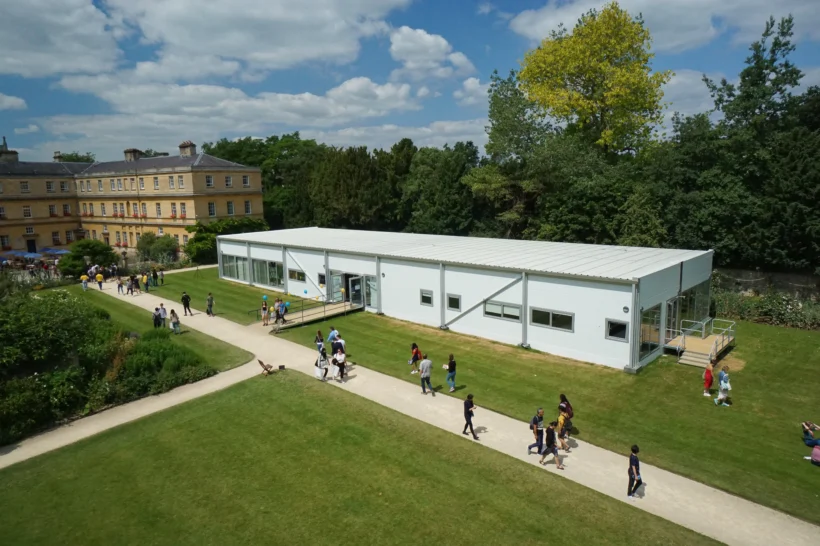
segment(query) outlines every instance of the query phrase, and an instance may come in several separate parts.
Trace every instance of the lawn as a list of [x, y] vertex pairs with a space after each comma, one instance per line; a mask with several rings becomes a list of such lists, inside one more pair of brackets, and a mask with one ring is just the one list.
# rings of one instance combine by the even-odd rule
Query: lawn
[[208, 293], [212, 293], [215, 301], [214, 310], [216, 315], [244, 325], [258, 321], [257, 312], [261, 307], [263, 295], [267, 295], [270, 305], [276, 297], [282, 297], [291, 304], [291, 313], [297, 312], [304, 306], [305, 310], [320, 304], [313, 300], [305, 300], [296, 296], [254, 287], [219, 279], [217, 268], [208, 268], [194, 271], [166, 274], [164, 286], [150, 289], [162, 297], [175, 301], [180, 301], [182, 292], [186, 291], [191, 297], [191, 307], [195, 310], [205, 311], [205, 303]]
[[161, 545], [300, 544], [545, 544], [634, 544], [637, 536], [642, 544], [711, 544], [705, 537], [549, 473], [297, 373], [289, 372], [265, 378], [259, 377], [0, 471], [0, 527], [6, 544], [156, 544]]
[[[189, 348], [201, 358], [203, 362], [207, 362], [219, 371], [227, 370], [243, 364], [253, 359], [254, 355], [242, 349], [191, 329], [185, 327], [185, 318], [182, 314], [181, 306], [176, 309], [180, 315], [183, 334], [173, 337], [174, 341]], [[151, 313], [135, 306], [128, 302], [131, 296], [120, 298], [113, 298], [96, 290], [96, 285], [90, 285], [89, 289], [85, 294], [79, 285], [68, 287], [68, 290], [110, 313], [112, 319], [119, 324], [124, 330], [144, 333], [153, 329]], [[116, 290], [116, 286], [112, 283], [105, 283], [106, 290]]]
[[[820, 471], [801, 458], [810, 453], [801, 440], [800, 421], [820, 420], [820, 333], [746, 323], [739, 324], [737, 347], [724, 363], [736, 368], [732, 373], [734, 407], [715, 407], [710, 398], [702, 397], [702, 369], [681, 365], [666, 357], [633, 376], [618, 370], [575, 362], [531, 351], [364, 313], [331, 320], [344, 336], [353, 362], [417, 384], [417, 376], [409, 374], [410, 343], [415, 342], [434, 360], [433, 384], [446, 386], [441, 366], [452, 351], [458, 361], [457, 384], [481, 396], [482, 405], [526, 422], [540, 405], [548, 408], [548, 415], [555, 414], [559, 393], [565, 393], [575, 408], [574, 424], [579, 430], [578, 438], [624, 454], [633, 443], [640, 444], [643, 461], [819, 524]], [[312, 348], [315, 329], [329, 330], [328, 322], [284, 331], [279, 336]], [[530, 438], [522, 428], [522, 444]]]

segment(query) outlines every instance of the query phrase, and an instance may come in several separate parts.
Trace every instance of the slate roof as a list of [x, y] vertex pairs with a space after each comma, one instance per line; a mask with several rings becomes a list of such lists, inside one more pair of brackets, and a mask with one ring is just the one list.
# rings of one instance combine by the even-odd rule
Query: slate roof
[[91, 163], [57, 162], [24, 162], [8, 163], [0, 162], [0, 176], [4, 175], [15, 176], [27, 176], [31, 177], [38, 176], [65, 177], [72, 177], [92, 165]]
[[94, 163], [76, 174], [80, 176], [92, 176], [100, 174], [132, 174], [136, 171], [144, 172], [170, 170], [205, 169], [229, 169], [233, 170], [242, 169], [254, 171], [258, 169], [222, 159], [203, 153], [199, 153], [192, 156], [165, 156], [141, 158], [135, 161], [125, 161], [125, 160]]

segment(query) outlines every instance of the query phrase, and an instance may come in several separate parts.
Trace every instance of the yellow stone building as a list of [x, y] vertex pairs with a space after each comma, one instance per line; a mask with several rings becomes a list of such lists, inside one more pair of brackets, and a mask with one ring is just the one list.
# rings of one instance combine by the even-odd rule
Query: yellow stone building
[[143, 157], [139, 149], [124, 150], [124, 160], [92, 163], [62, 162], [60, 152], [55, 152], [54, 162], [20, 162], [16, 151], [9, 150], [4, 137], [0, 152], [0, 247], [4, 250], [37, 251], [45, 247], [63, 248], [80, 238], [102, 240], [114, 247], [134, 248], [143, 233], [169, 234], [183, 247], [190, 235], [185, 228], [199, 221], [206, 223], [220, 219], [245, 216], [263, 218], [261, 170], [196, 152], [196, 145], [189, 141], [180, 144], [178, 156]]

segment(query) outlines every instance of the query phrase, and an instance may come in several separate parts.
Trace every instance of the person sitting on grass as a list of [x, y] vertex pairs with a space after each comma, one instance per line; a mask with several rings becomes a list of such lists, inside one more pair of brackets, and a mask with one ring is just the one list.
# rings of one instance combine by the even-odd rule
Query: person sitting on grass
[[820, 438], [815, 438], [813, 433], [816, 431], [820, 431], [820, 427], [812, 422], [802, 422], [801, 424], [803, 432], [803, 440], [806, 446], [813, 447], [820, 446]]

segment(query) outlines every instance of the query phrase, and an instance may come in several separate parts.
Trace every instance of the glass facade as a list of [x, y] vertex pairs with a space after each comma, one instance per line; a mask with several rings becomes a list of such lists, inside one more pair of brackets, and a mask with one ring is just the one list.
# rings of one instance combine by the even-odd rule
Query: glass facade
[[262, 260], [252, 260], [253, 278], [253, 283], [274, 287], [284, 287], [284, 279], [283, 264], [276, 262], [270, 262]]
[[697, 321], [701, 321], [709, 316], [710, 306], [710, 281], [707, 280], [683, 292], [678, 300], [679, 313], [678, 324], [677, 328], [680, 328], [680, 321], [684, 320]]
[[223, 276], [232, 279], [249, 282], [248, 259], [243, 257], [228, 256], [223, 254]]
[[378, 289], [377, 280], [375, 276], [365, 276], [365, 303], [367, 307], [372, 308], [376, 308], [378, 304]]
[[660, 304], [646, 310], [641, 313], [641, 332], [639, 360], [642, 360], [650, 355], [659, 348], [660, 344], [661, 310]]

